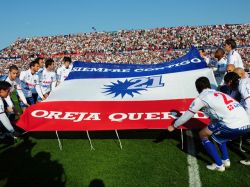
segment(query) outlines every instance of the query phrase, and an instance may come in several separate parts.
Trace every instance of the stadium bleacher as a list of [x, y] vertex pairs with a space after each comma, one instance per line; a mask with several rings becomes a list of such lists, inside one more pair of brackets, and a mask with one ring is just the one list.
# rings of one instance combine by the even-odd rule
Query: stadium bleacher
[[235, 39], [239, 48], [238, 49], [247, 68], [250, 57], [250, 24], [231, 24], [229, 25], [192, 26], [186, 26], [166, 28], [159, 28], [144, 30], [123, 30], [115, 32], [99, 32], [72, 34], [55, 36], [47, 36], [27, 38], [18, 38], [14, 43], [0, 51], [0, 74], [6, 74], [8, 68], [10, 64], [16, 64], [22, 70], [27, 69], [30, 61], [39, 56], [55, 58], [56, 66], [61, 66], [61, 57], [65, 56], [71, 56], [73, 60], [77, 60], [91, 62], [103, 62], [126, 63], [154, 64], [174, 59], [185, 54], [192, 45], [200, 48], [204, 48], [211, 59], [213, 59], [213, 54], [216, 48], [220, 47], [226, 39], [231, 37]]

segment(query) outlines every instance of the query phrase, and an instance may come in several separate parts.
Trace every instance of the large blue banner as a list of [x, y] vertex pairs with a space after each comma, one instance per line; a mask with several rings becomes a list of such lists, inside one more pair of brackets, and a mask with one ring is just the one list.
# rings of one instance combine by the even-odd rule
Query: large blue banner
[[200, 69], [207, 67], [207, 65], [203, 58], [201, 58], [198, 50], [194, 47], [192, 47], [189, 52], [185, 55], [175, 60], [169, 62], [165, 62], [157, 64], [146, 65], [132, 64], [125, 64], [103, 63], [99, 63], [81, 62], [77, 61], [75, 62], [71, 72], [66, 80], [73, 79], [96, 78], [110, 78], [143, 76], [163, 74], [169, 73], [173, 73], [185, 71]]

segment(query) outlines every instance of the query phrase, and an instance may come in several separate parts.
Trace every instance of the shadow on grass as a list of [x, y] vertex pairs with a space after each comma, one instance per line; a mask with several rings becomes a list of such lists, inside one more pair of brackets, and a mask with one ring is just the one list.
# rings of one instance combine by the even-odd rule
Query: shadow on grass
[[35, 145], [31, 140], [25, 138], [25, 140], [15, 145], [7, 147], [6, 145], [1, 145], [0, 153], [0, 177], [1, 183], [6, 180], [4, 187], [17, 187], [15, 186], [35, 187], [33, 186], [40, 187], [44, 186], [48, 187], [52, 186], [63, 187], [65, 186], [66, 178], [64, 171], [63, 166], [56, 161], [51, 160], [50, 153], [42, 151], [43, 152], [39, 152], [33, 156], [31, 154], [32, 150]]
[[88, 187], [105, 187], [105, 186], [104, 182], [100, 179], [95, 179], [91, 181]]
[[[188, 154], [193, 156], [196, 157], [197, 160], [201, 160], [202, 161], [207, 165], [207, 164], [211, 164], [212, 159], [205, 150], [201, 142], [201, 140], [198, 133], [202, 129], [194, 129], [196, 130], [192, 130], [192, 137], [188, 136], [190, 135], [185, 135], [185, 142], [186, 142], [184, 151]], [[194, 148], [190, 145], [188, 145], [188, 141], [189, 142], [193, 140]], [[189, 146], [189, 148], [187, 147]]]
[[[157, 139], [161, 134], [165, 134], [166, 131], [167, 133], [167, 130], [158, 130], [160, 129], [155, 130], [149, 129], [151, 130], [118, 130], [119, 138], [122, 139]], [[116, 133], [113, 129], [112, 131], [89, 131], [89, 135], [91, 139], [117, 139]], [[67, 131], [69, 132], [58, 132], [59, 137], [63, 139], [88, 139], [86, 131], [82, 131], [80, 132], [78, 131], [72, 132]], [[31, 132], [26, 135], [33, 137], [33, 138], [44, 139], [56, 139], [57, 137], [55, 132]], [[170, 134], [165, 137], [170, 137], [174, 136], [170, 133], [166, 134]]]
[[[164, 141], [164, 140], [173, 139], [177, 141], [178, 141], [177, 148], [181, 149], [179, 150], [193, 156], [202, 161], [208, 164], [211, 162], [208, 159], [208, 157], [206, 151], [205, 152], [203, 145], [202, 147], [201, 141], [198, 135], [199, 129], [193, 129], [192, 132], [193, 136], [192, 137], [188, 136], [186, 132], [188, 130], [183, 130], [183, 144], [182, 146], [181, 135], [181, 131], [179, 130], [175, 130], [175, 132], [171, 133], [170, 133], [166, 130], [161, 132], [161, 134], [153, 141], [156, 143], [160, 143]], [[193, 141], [194, 147], [191, 148], [189, 144], [187, 143], [191, 141]], [[189, 149], [188, 147], [189, 145]]]
[[[192, 131], [193, 137], [190, 137], [186, 135], [184, 137], [184, 142], [185, 142], [183, 151], [193, 156], [207, 164], [211, 164], [211, 160], [213, 163], [213, 160], [208, 154], [205, 150], [203, 146], [199, 137], [199, 130], [197, 129], [193, 130]], [[243, 140], [243, 150], [245, 150], [248, 152], [244, 153], [240, 148], [240, 138], [237, 139], [232, 141], [227, 142], [227, 149], [233, 152], [241, 158], [244, 159], [249, 158], [250, 154], [249, 151], [249, 147], [250, 147], [248, 142]], [[190, 141], [191, 138], [194, 143], [195, 150], [191, 150], [187, 148], [187, 142]], [[218, 143], [216, 143], [211, 137], [210, 140], [214, 143], [217, 148], [219, 155], [221, 155], [221, 154]]]
[[[190, 151], [187, 147], [187, 141], [189, 141], [189, 137], [186, 136], [185, 130], [183, 130], [183, 149], [182, 147], [181, 134], [181, 130], [176, 130], [171, 133], [166, 130], [168, 129], [156, 129], [134, 130], [118, 130], [119, 138], [122, 139], [152, 139], [154, 143], [160, 143], [166, 140], [173, 139], [177, 141], [178, 143], [177, 147], [182, 151], [193, 156], [202, 161], [206, 163], [210, 163], [207, 154], [204, 149], [198, 136], [198, 131], [207, 125], [199, 120], [195, 119], [191, 119], [184, 127], [192, 129], [193, 135], [193, 139], [195, 146], [195, 151]], [[89, 131], [89, 135], [91, 139], [117, 139], [116, 133], [113, 129], [112, 131]], [[58, 132], [60, 139], [88, 139], [86, 131], [73, 131], [69, 132]], [[34, 138], [43, 139], [57, 139], [56, 132], [29, 132], [28, 135]]]
[[[152, 140], [152, 143], [160, 143], [166, 139], [166, 140], [171, 139], [178, 141], [178, 145], [177, 146], [181, 148], [181, 136], [180, 131], [177, 131], [170, 133], [165, 129], [147, 129], [145, 130], [121, 130], [117, 131], [122, 144], [122, 139], [147, 139]], [[89, 136], [91, 140], [98, 139], [113, 139], [115, 144], [119, 147], [120, 147], [119, 141], [117, 141], [118, 138], [115, 131], [113, 130], [111, 131], [89, 131]], [[57, 132], [62, 144], [64, 139], [83, 139], [87, 140], [88, 139], [86, 131], [78, 132], [80, 131], [76, 131], [72, 132]], [[56, 141], [57, 137], [56, 132], [31, 132], [24, 135], [26, 136], [38, 139], [55, 139]]]
[[[174, 139], [179, 141], [179, 143], [177, 146], [179, 149], [187, 154], [191, 155], [195, 157], [199, 160], [201, 160], [206, 163], [210, 163], [208, 159], [208, 158], [207, 154], [202, 145], [198, 133], [201, 129], [207, 126], [206, 124], [199, 120], [194, 118], [193, 118], [183, 125], [184, 129], [182, 130], [183, 132], [183, 143], [181, 140], [181, 130], [175, 130], [174, 132], [170, 133], [166, 130], [161, 132], [159, 136], [154, 140], [155, 143], [159, 143], [165, 140], [166, 139]], [[173, 110], [170, 111], [175, 114], [178, 118], [182, 115], [179, 111], [173, 109]], [[190, 137], [190, 133], [186, 133], [187, 129], [193, 129], [191, 130], [190, 130], [192, 135]], [[189, 144], [192, 140], [193, 144], [194, 145]]]
[[227, 144], [229, 149], [233, 152], [237, 154], [240, 158], [241, 159], [250, 159], [250, 141], [249, 143], [248, 138], [250, 138], [249, 132], [245, 137], [242, 137], [242, 146], [240, 147], [241, 140], [240, 139], [240, 138], [237, 139], [231, 142], [228, 142]]

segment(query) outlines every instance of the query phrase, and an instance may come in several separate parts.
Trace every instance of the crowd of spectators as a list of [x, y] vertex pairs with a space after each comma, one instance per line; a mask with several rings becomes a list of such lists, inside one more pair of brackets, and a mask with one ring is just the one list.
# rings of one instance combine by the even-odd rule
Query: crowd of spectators
[[26, 69], [31, 60], [39, 56], [48, 57], [52, 57], [59, 67], [62, 56], [71, 56], [73, 60], [93, 62], [135, 63], [148, 64], [159, 63], [169, 61], [185, 54], [191, 46], [205, 49], [208, 55], [212, 60], [214, 51], [219, 47], [223, 47], [225, 39], [230, 38], [234, 38], [239, 46], [238, 50], [241, 55], [246, 67], [250, 58], [250, 24], [233, 24], [231, 25], [194, 26], [187, 26], [164, 28], [137, 30], [123, 30], [115, 32], [99, 32], [72, 34], [66, 35], [40, 37], [24, 38], [20, 38], [8, 47], [0, 51], [0, 74], [5, 74], [10, 64], [15, 64], [21, 69]]

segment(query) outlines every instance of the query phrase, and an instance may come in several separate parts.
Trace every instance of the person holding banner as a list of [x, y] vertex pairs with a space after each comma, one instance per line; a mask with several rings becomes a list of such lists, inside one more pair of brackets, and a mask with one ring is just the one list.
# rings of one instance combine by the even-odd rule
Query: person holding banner
[[207, 56], [206, 51], [202, 48], [200, 49], [199, 50], [200, 56], [203, 58], [209, 67], [211, 66], [210, 61], [210, 60]]
[[72, 62], [71, 58], [69, 57], [64, 57], [63, 60], [63, 65], [56, 70], [58, 71], [56, 71], [58, 83], [57, 83], [58, 85], [64, 81], [68, 76], [68, 75], [70, 72], [72, 68], [71, 62]]
[[[50, 58], [46, 60], [45, 64], [45, 68], [39, 75], [40, 84], [43, 96], [46, 98], [47, 98], [52, 90], [55, 89], [57, 81], [56, 74], [54, 71], [54, 64], [55, 64], [53, 59], [51, 58]], [[42, 101], [42, 99], [39, 95], [38, 98], [38, 102]]]
[[[224, 76], [226, 77], [224, 78], [225, 82], [232, 91], [239, 92], [241, 96], [242, 99], [241, 102], [247, 113], [250, 120], [250, 79], [247, 77], [246, 76], [244, 69], [240, 68], [236, 68], [235, 71], [236, 72], [231, 72]], [[250, 165], [250, 153], [249, 155], [245, 154], [246, 159], [244, 160], [242, 160], [239, 162], [245, 165]]]
[[[16, 65], [11, 65], [9, 68], [9, 72], [7, 77], [4, 80], [10, 83], [11, 84], [10, 93], [13, 93], [16, 89], [18, 96], [19, 100], [23, 102], [26, 106], [30, 106], [29, 105], [27, 102], [23, 92], [21, 88], [20, 81], [18, 77], [17, 77], [19, 73], [18, 68]], [[12, 100], [10, 95], [9, 95], [3, 100], [6, 102], [7, 106], [7, 115], [11, 121], [14, 121], [15, 119], [15, 115], [18, 114], [18, 113]]]
[[[15, 138], [14, 134], [15, 132], [15, 131], [12, 125], [11, 124], [11, 123], [5, 112], [5, 108], [4, 106], [3, 99], [1, 98], [6, 98], [8, 97], [10, 92], [11, 84], [6, 81], [0, 81], [0, 124], [4, 126], [7, 131], [9, 132], [8, 135], [10, 135], [14, 140]], [[6, 133], [3, 135], [7, 135]]]
[[225, 41], [225, 49], [228, 53], [227, 59], [228, 63], [229, 64], [233, 64], [236, 68], [239, 67], [244, 69], [244, 65], [242, 59], [240, 55], [236, 49], [237, 46], [235, 40], [231, 38]]
[[224, 56], [225, 52], [222, 48], [218, 48], [215, 52], [214, 56], [217, 60], [215, 75], [216, 80], [218, 85], [221, 85], [223, 79], [226, 71], [227, 61], [225, 57]]
[[37, 61], [39, 65], [39, 69], [36, 74], [38, 74], [38, 75], [42, 73], [44, 69], [44, 63], [45, 65], [44, 58], [40, 57], [37, 58], [33, 61]]
[[[190, 119], [200, 110], [206, 114], [211, 120], [211, 123], [200, 131], [199, 134], [202, 143], [205, 149], [215, 162], [211, 165], [207, 165], [207, 169], [221, 172], [225, 171], [225, 167], [230, 167], [230, 162], [227, 151], [226, 142], [237, 138], [242, 135], [246, 134], [249, 127], [249, 119], [247, 114], [243, 107], [235, 100], [228, 95], [218, 91], [211, 89], [211, 85], [207, 77], [200, 77], [195, 81], [196, 88], [199, 94], [199, 96], [193, 101], [188, 110], [171, 125], [167, 128], [170, 132], [174, 130], [181, 125], [185, 123]], [[222, 154], [221, 158], [214, 144], [209, 139], [211, 136], [219, 145], [220, 150]]]
[[[41, 88], [39, 84], [39, 77], [36, 73], [39, 69], [39, 64], [37, 61], [33, 61], [30, 63], [30, 67], [28, 70], [24, 71], [22, 71], [20, 75], [21, 87], [27, 101], [29, 105], [35, 104], [35, 100], [37, 99], [36, 93], [43, 99], [41, 100], [45, 100], [45, 97], [43, 96]], [[22, 101], [21, 103], [20, 101], [20, 106], [24, 112], [28, 106]]]
[[[222, 80], [220, 84], [217, 89], [217, 90], [227, 94], [230, 95], [231, 93], [231, 92], [227, 85], [225, 85], [224, 80], [224, 76], [226, 75], [224, 75]], [[228, 72], [233, 72], [235, 68], [236, 67], [232, 64], [227, 64], [226, 66], [226, 70], [225, 74], [230, 73]]]

